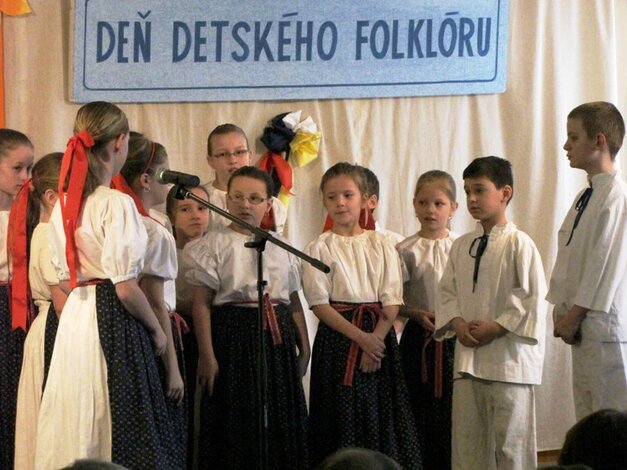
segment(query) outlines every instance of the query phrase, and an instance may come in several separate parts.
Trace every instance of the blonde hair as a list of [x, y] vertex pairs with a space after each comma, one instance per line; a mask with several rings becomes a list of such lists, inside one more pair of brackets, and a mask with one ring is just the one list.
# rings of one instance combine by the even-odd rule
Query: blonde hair
[[[127, 118], [123, 111], [118, 107], [111, 103], [100, 101], [87, 103], [78, 110], [74, 126], [74, 133], [77, 134], [82, 131], [88, 131], [93, 138], [95, 143], [93, 147], [86, 150], [89, 166], [82, 197], [85, 197], [92, 193], [102, 182], [103, 167], [100, 155], [106, 145], [120, 135], [129, 133], [129, 127]], [[67, 186], [67, 179], [65, 183]]]

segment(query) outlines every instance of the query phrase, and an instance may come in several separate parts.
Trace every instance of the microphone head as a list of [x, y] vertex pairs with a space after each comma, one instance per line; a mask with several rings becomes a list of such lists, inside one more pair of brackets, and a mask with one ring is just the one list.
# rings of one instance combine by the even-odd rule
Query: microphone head
[[164, 178], [164, 173], [169, 169], [161, 167], [156, 170], [155, 174], [155, 178], [158, 183], [163, 184], [168, 184], [168, 183]]

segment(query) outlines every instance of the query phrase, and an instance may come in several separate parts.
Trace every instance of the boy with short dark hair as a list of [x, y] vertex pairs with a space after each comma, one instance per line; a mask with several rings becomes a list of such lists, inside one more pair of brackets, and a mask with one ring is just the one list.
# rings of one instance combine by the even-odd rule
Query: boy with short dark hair
[[576, 417], [580, 419], [597, 410], [605, 408], [627, 409], [627, 185], [621, 178], [615, 168], [615, 158], [622, 144], [625, 133], [624, 119], [613, 104], [605, 102], [584, 103], [573, 109], [567, 118], [567, 139], [564, 145], [571, 167], [586, 171], [590, 186], [577, 196], [558, 233], [558, 250], [547, 299], [554, 304], [554, 335], [572, 346], [573, 387]]
[[454, 469], [468, 469], [489, 468], [526, 470], [537, 466], [536, 447], [534, 385], [541, 383], [544, 349], [545, 321], [545, 281], [541, 258], [532, 239], [507, 220], [505, 212], [513, 193], [513, 179], [511, 165], [507, 160], [496, 157], [484, 157], [473, 160], [463, 173], [468, 209], [478, 222], [475, 230], [453, 241], [447, 265], [439, 286], [435, 338], [440, 340], [457, 335], [455, 352], [452, 423], [452, 465]]

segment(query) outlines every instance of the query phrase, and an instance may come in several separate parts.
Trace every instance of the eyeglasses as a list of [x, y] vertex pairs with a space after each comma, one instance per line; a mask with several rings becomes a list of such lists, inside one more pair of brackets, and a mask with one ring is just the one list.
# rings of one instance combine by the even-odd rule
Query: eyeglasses
[[229, 158], [232, 156], [234, 156], [238, 158], [243, 158], [249, 155], [250, 151], [249, 149], [242, 149], [232, 152], [224, 151], [214, 154], [210, 155], [213, 157], [218, 158]]
[[238, 204], [243, 204], [246, 199], [251, 205], [258, 205], [268, 200], [268, 198], [265, 198], [259, 195], [254, 194], [250, 196], [245, 196], [241, 194], [238, 193], [234, 194], [227, 194], [228, 199]]

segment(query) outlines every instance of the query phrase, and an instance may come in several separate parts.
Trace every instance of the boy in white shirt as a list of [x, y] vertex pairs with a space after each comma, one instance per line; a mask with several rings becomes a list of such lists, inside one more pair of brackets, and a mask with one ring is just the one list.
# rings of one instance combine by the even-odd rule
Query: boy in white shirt
[[482, 157], [474, 160], [463, 172], [464, 186], [469, 211], [478, 222], [475, 230], [453, 241], [448, 262], [439, 286], [435, 337], [440, 340], [457, 335], [455, 352], [452, 423], [452, 469], [529, 469], [537, 466], [534, 392], [533, 385], [540, 384], [543, 364], [546, 308], [543, 300], [546, 291], [544, 273], [540, 256], [532, 239], [507, 220], [505, 212], [513, 193], [513, 177], [510, 162], [499, 157]]
[[567, 117], [567, 139], [564, 145], [571, 167], [586, 171], [590, 187], [579, 194], [569, 211], [558, 233], [558, 251], [547, 298], [554, 306], [554, 335], [572, 346], [573, 387], [577, 420], [603, 408], [627, 409], [627, 187], [615, 168], [615, 158], [622, 144], [625, 133], [624, 119], [613, 104], [605, 102], [584, 103], [573, 109]]

